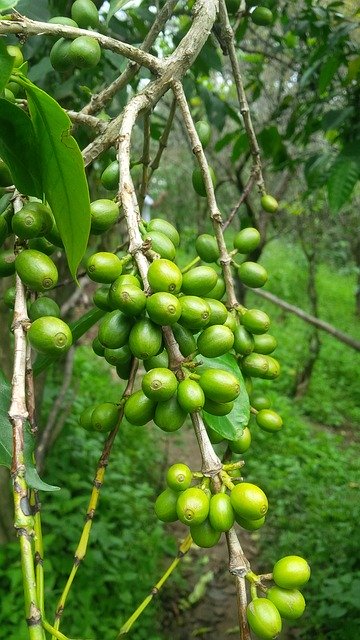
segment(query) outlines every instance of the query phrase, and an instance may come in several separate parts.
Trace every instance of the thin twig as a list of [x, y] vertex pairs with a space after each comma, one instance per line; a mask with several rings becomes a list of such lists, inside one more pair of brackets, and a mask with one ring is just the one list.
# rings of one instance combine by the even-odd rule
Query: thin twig
[[171, 104], [169, 115], [163, 132], [159, 140], [158, 150], [150, 166], [149, 180], [154, 172], [159, 166], [162, 155], [167, 145], [169, 134], [170, 134], [176, 109], [176, 99], [174, 98]]
[[258, 143], [253, 125], [251, 116], [244, 88], [239, 64], [234, 43], [234, 34], [228, 16], [226, 8], [225, 0], [220, 0], [219, 7], [219, 17], [228, 51], [240, 108], [240, 112], [243, 118], [245, 128], [249, 141], [253, 165], [253, 170], [256, 176], [259, 189], [261, 194], [265, 194], [265, 188], [261, 165], [260, 149]]
[[[7, 34], [40, 35], [57, 36], [69, 39], [74, 39], [80, 36], [89, 36], [88, 30], [70, 26], [45, 22], [35, 21], [17, 13], [12, 20], [0, 20], [0, 34], [9, 35]], [[163, 61], [152, 55], [138, 48], [110, 37], [104, 35], [95, 31], [91, 31], [91, 37], [97, 40], [103, 49], [108, 49], [125, 57], [147, 68], [156, 74], [160, 73], [163, 68]]]
[[[69, 576], [57, 605], [54, 625], [54, 629], [58, 631], [64, 610], [67, 598], [80, 565], [86, 554], [87, 548], [89, 541], [92, 525], [100, 495], [100, 491], [102, 486], [111, 451], [123, 417], [124, 409], [124, 401], [132, 392], [137, 371], [138, 365], [138, 360], [134, 358], [127, 385], [122, 395], [122, 403], [119, 412], [119, 416], [117, 425], [109, 434], [105, 442], [102, 453], [99, 460], [93, 483], [93, 486], [89, 502], [84, 525], [79, 542], [74, 555], [74, 562]], [[53, 633], [52, 640], [56, 640], [56, 637]]]
[[237, 203], [235, 205], [231, 211], [227, 220], [223, 223], [222, 228], [224, 232], [232, 222], [241, 205], [245, 202], [251, 191], [256, 181], [256, 176], [255, 172], [252, 172]]
[[225, 242], [222, 230], [222, 218], [217, 203], [214, 188], [211, 177], [207, 160], [193, 121], [183, 88], [180, 82], [173, 82], [173, 90], [175, 95], [192, 145], [193, 151], [198, 161], [202, 174], [205, 186], [209, 208], [209, 212], [212, 222], [220, 254], [220, 261], [226, 286], [227, 299], [230, 309], [238, 305], [235, 292], [231, 269], [231, 258], [228, 253]]
[[144, 133], [143, 138], [143, 151], [141, 160], [142, 164], [142, 177], [139, 196], [139, 209], [142, 213], [144, 201], [147, 193], [148, 188], [149, 176], [150, 152], [150, 113], [146, 113], [144, 116], [144, 122], [143, 129]]
[[[88, 105], [83, 108], [80, 113], [85, 114], [91, 114], [99, 111], [122, 89], [127, 85], [136, 74], [141, 67], [132, 61], [126, 68], [118, 78], [102, 91], [98, 94], [93, 95]], [[157, 37], [164, 27], [167, 21], [171, 16], [178, 0], [167, 0], [150, 29], [144, 41], [139, 49], [146, 52], [150, 50]]]

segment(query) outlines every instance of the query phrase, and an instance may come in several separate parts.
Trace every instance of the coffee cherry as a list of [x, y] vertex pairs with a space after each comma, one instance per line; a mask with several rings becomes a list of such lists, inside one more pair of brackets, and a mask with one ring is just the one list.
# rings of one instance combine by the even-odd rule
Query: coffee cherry
[[275, 337], [267, 333], [266, 334], [254, 335], [254, 352], [265, 355], [271, 354], [275, 350], [277, 346], [277, 341]]
[[246, 375], [271, 380], [279, 376], [280, 372], [280, 365], [276, 359], [269, 356], [258, 354], [254, 352], [242, 359], [241, 368]]
[[60, 355], [68, 351], [72, 344], [72, 334], [68, 325], [59, 318], [50, 316], [45, 316], [37, 319], [32, 323], [27, 333], [27, 337], [31, 346], [37, 351], [46, 355]]
[[58, 24], [66, 26], [71, 26], [77, 28], [80, 26], [73, 19], [63, 16], [56, 16], [52, 18], [47, 21], [51, 24]]
[[99, 252], [92, 255], [87, 261], [86, 268], [87, 273], [90, 279], [96, 282], [103, 283], [112, 283], [122, 273], [122, 264], [118, 256], [109, 252]]
[[218, 300], [209, 298], [206, 298], [206, 301], [210, 309], [210, 317], [207, 326], [218, 325], [223, 325], [226, 321], [228, 317], [228, 312], [224, 304]]
[[246, 452], [249, 448], [251, 444], [251, 433], [249, 427], [244, 427], [241, 436], [235, 440], [230, 440], [228, 443], [229, 447], [233, 453], [240, 454]]
[[[197, 194], [203, 197], [206, 197], [206, 190], [203, 176], [200, 167], [196, 167], [192, 174], [192, 181], [193, 187]], [[216, 185], [216, 177], [214, 171], [209, 164], [209, 171], [212, 183], [215, 188]]]
[[224, 532], [228, 531], [233, 526], [235, 518], [229, 495], [224, 493], [217, 493], [211, 497], [209, 508], [209, 520], [212, 527], [215, 531]]
[[50, 52], [50, 62], [53, 68], [60, 73], [62, 73], [72, 69], [74, 65], [72, 55], [71, 57], [70, 52], [71, 41], [63, 38], [59, 38], [54, 44]]
[[91, 416], [91, 423], [94, 431], [102, 432], [106, 432], [111, 430], [115, 428], [118, 422], [119, 416], [119, 408], [116, 404], [107, 402], [97, 405], [94, 409]]
[[181, 353], [185, 357], [187, 357], [196, 351], [196, 341], [191, 331], [185, 327], [177, 323], [171, 326], [173, 332]]
[[187, 416], [187, 412], [183, 410], [178, 402], [175, 394], [170, 399], [164, 402], [159, 402], [156, 407], [154, 418], [155, 424], [161, 429], [166, 432], [178, 431], [184, 423]]
[[41, 317], [46, 316], [60, 317], [60, 309], [57, 303], [53, 299], [43, 296], [36, 299], [30, 306], [28, 314], [31, 322], [32, 322]]
[[200, 524], [207, 518], [209, 511], [209, 499], [204, 491], [197, 487], [191, 487], [180, 493], [177, 502], [177, 514], [180, 521], [188, 525]]
[[258, 396], [252, 396], [250, 400], [251, 406], [255, 408], [256, 410], [260, 411], [263, 409], [269, 409], [271, 406], [271, 401], [268, 397], [260, 395], [256, 395]]
[[146, 306], [147, 300], [146, 296], [143, 290], [132, 284], [126, 284], [116, 288], [116, 296], [113, 290], [113, 295], [111, 296], [112, 304], [122, 311], [126, 316], [137, 316], [143, 313]]
[[127, 343], [123, 346], [118, 348], [113, 349], [105, 348], [104, 351], [104, 356], [106, 361], [113, 366], [123, 365], [129, 363], [132, 358], [132, 354]]
[[210, 548], [216, 545], [220, 539], [222, 532], [214, 530], [209, 521], [209, 518], [198, 524], [190, 525], [190, 533], [194, 543], [198, 546], [202, 548]]
[[247, 261], [241, 264], [238, 269], [238, 275], [243, 284], [249, 287], [255, 288], [259, 288], [263, 286], [267, 282], [268, 278], [268, 274], [264, 267], [255, 262]]
[[232, 410], [234, 406], [234, 402], [229, 402], [221, 403], [215, 402], [206, 397], [204, 407], [204, 411], [205, 411], [213, 415], [222, 416], [229, 414]]
[[28, 245], [29, 249], [34, 249], [49, 256], [53, 254], [57, 247], [44, 237], [39, 237], [37, 238], [33, 238], [28, 241]]
[[104, 357], [105, 353], [105, 349], [98, 339], [98, 337], [95, 337], [92, 342], [92, 348], [95, 354], [100, 357]]
[[90, 36], [79, 36], [72, 41], [68, 49], [68, 55], [73, 65], [79, 68], [89, 69], [95, 67], [99, 63], [101, 56], [101, 48], [99, 42], [94, 38]]
[[152, 369], [159, 367], [164, 368], [168, 368], [169, 362], [169, 358], [166, 349], [165, 349], [158, 354], [147, 359], [143, 360], [143, 364], [146, 371], [150, 371]]
[[278, 636], [282, 628], [282, 622], [279, 612], [274, 604], [265, 598], [256, 598], [248, 604], [246, 613], [248, 622], [251, 629], [261, 640], [272, 640]]
[[266, 596], [277, 608], [282, 618], [289, 620], [295, 620], [301, 617], [304, 612], [306, 604], [302, 593], [296, 589], [283, 589], [277, 586], [272, 586], [267, 592]]
[[201, 267], [196, 267], [183, 274], [182, 292], [188, 295], [201, 296], [209, 292], [217, 284], [218, 275], [212, 267], [206, 266], [199, 266]]
[[233, 242], [234, 248], [240, 252], [238, 253], [246, 254], [250, 253], [256, 249], [259, 246], [261, 238], [259, 232], [256, 228], [250, 227], [243, 229], [237, 233], [234, 237]]
[[203, 407], [205, 402], [205, 398], [204, 393], [202, 389], [198, 383], [194, 380], [187, 378], [179, 383], [177, 393], [177, 398], [178, 402], [184, 411], [188, 413], [196, 412], [200, 411]]
[[9, 234], [9, 232], [8, 225], [4, 216], [0, 215], [0, 246], [2, 246], [6, 238]]
[[177, 492], [182, 491], [190, 487], [193, 477], [193, 475], [190, 469], [186, 464], [180, 463], [175, 463], [168, 469], [166, 477], [166, 481], [168, 485], [173, 491]]
[[177, 389], [178, 384], [176, 376], [171, 370], [164, 368], [153, 368], [144, 375], [142, 382], [142, 389], [146, 396], [158, 402], [163, 402], [170, 399], [173, 396]]
[[[3, 299], [4, 304], [10, 309], [14, 309], [16, 293], [16, 287], [14, 287], [16, 286], [10, 287], [4, 292]], [[56, 315], [56, 313], [52, 315]]]
[[237, 523], [243, 528], [248, 531], [254, 531], [260, 529], [265, 523], [265, 516], [261, 518], [254, 520], [247, 520], [243, 518], [236, 514], [235, 513], [235, 518]]
[[298, 589], [305, 585], [309, 580], [311, 571], [309, 566], [305, 559], [299, 556], [293, 555], [281, 558], [274, 566], [273, 571], [273, 579], [277, 586], [286, 589]]
[[196, 238], [195, 243], [195, 248], [198, 255], [203, 261], [209, 263], [215, 262], [220, 258], [220, 254], [217, 242], [215, 237], [209, 234], [201, 234]]
[[280, 430], [283, 426], [283, 422], [281, 416], [274, 411], [270, 409], [261, 409], [256, 415], [256, 421], [259, 427], [263, 430], [267, 432], [275, 432]]
[[111, 200], [107, 199], [101, 199], [91, 202], [90, 206], [91, 222], [91, 233], [97, 235], [101, 234], [108, 230], [116, 223], [119, 216], [119, 208], [117, 204]]
[[90, 0], [75, 0], [72, 5], [71, 10], [71, 17], [79, 26], [81, 28], [87, 29], [89, 27], [96, 30], [99, 26], [99, 17], [96, 5]]
[[258, 309], [248, 309], [241, 317], [241, 324], [250, 332], [254, 334], [259, 334], [266, 333], [270, 326], [270, 319], [266, 313]]
[[154, 292], [165, 291], [175, 294], [179, 292], [182, 284], [182, 275], [180, 270], [171, 260], [159, 259], [153, 261], [149, 267], [147, 277], [148, 275], [148, 280], [151, 287]]
[[176, 253], [176, 249], [174, 245], [168, 236], [158, 231], [152, 230], [154, 231], [147, 231], [143, 236], [143, 242], [151, 242], [151, 249], [156, 253], [160, 255], [160, 258], [165, 259], [172, 261], [175, 257]]
[[101, 183], [106, 190], [113, 191], [118, 190], [119, 186], [119, 161], [115, 160], [109, 164], [105, 169], [101, 175], [100, 179]]
[[225, 322], [224, 323], [225, 326], [229, 327], [232, 331], [234, 333], [238, 324], [238, 322], [236, 314], [233, 312], [228, 312], [227, 318]]
[[13, 232], [21, 239], [29, 239], [45, 235], [51, 228], [53, 223], [51, 211], [46, 206], [41, 203], [35, 202], [29, 202], [23, 206], [23, 208], [13, 215], [11, 222]]
[[14, 58], [14, 60], [13, 64], [14, 68], [19, 68], [24, 62], [24, 58], [22, 53], [21, 48], [15, 45], [7, 45], [6, 50], [7, 48], [7, 53]]
[[211, 443], [213, 444], [217, 444], [221, 442], [223, 442], [224, 439], [222, 435], [218, 433], [213, 429], [205, 422], [206, 429]]
[[148, 422], [153, 419], [156, 406], [156, 402], [150, 399], [144, 394], [142, 390], [140, 390], [133, 393], [126, 401], [124, 409], [124, 414], [129, 423], [133, 425], [140, 426], [144, 425]]
[[272, 213], [276, 212], [279, 206], [278, 202], [277, 201], [273, 196], [267, 194], [261, 197], [261, 205], [263, 209], [267, 212]]
[[237, 325], [233, 333], [234, 337], [234, 342], [233, 346], [236, 353], [243, 355], [249, 355], [253, 351], [254, 347], [254, 340], [253, 336], [245, 327], [241, 325]]
[[166, 220], [159, 218], [153, 218], [147, 225], [147, 231], [150, 232], [155, 231], [160, 232], [169, 238], [175, 247], [176, 249], [180, 244], [180, 237], [178, 232], [176, 228], [170, 223]]
[[232, 347], [234, 343], [234, 335], [228, 327], [221, 325], [212, 325], [201, 332], [197, 340], [197, 346], [199, 353], [208, 358], [212, 358], [220, 356], [228, 352]]
[[174, 522], [178, 519], [176, 507], [178, 496], [179, 494], [171, 489], [172, 488], [167, 488], [158, 496], [155, 502], [154, 508], [156, 515], [158, 519], [164, 522]]
[[215, 402], [222, 403], [230, 402], [236, 399], [240, 392], [240, 385], [238, 379], [231, 373], [227, 371], [218, 369], [207, 369], [200, 375], [199, 383], [203, 390], [206, 397]]
[[81, 414], [79, 418], [79, 423], [81, 427], [87, 431], [92, 432], [93, 430], [92, 424], [91, 422], [91, 418], [94, 407], [90, 406], [85, 409]]
[[58, 272], [56, 266], [50, 257], [38, 251], [28, 249], [30, 250], [24, 250], [18, 254], [15, 260], [15, 267], [18, 274], [24, 284], [34, 291], [42, 292], [51, 289], [57, 284], [58, 278]]
[[205, 298], [210, 298], [218, 300], [221, 300], [225, 294], [226, 290], [226, 287], [224, 279], [220, 276], [219, 276], [215, 285], [208, 293], [202, 293], [201, 295]]
[[113, 307], [109, 304], [109, 285], [102, 285], [96, 289], [93, 295], [93, 303], [100, 309], [107, 311], [111, 311]]
[[262, 518], [266, 513], [268, 509], [268, 501], [264, 492], [257, 486], [250, 483], [244, 482], [235, 486], [230, 493], [231, 503], [237, 515], [238, 515], [246, 520], [256, 520]]
[[204, 148], [208, 145], [211, 139], [211, 127], [209, 123], [205, 121], [200, 120], [195, 123], [195, 127], [201, 143]]
[[181, 306], [178, 298], [172, 294], [167, 292], [157, 292], [147, 298], [146, 307], [147, 312], [152, 321], [162, 326], [171, 325], [177, 322], [181, 314]]
[[98, 336], [100, 342], [105, 348], [116, 349], [125, 345], [128, 341], [129, 335], [133, 325], [131, 319], [127, 317], [119, 310], [114, 310], [114, 311], [107, 313], [102, 320], [99, 327]]
[[160, 328], [157, 324], [156, 326], [150, 319], [144, 318], [137, 321], [131, 330], [129, 337], [129, 346], [134, 356], [142, 360], [149, 358], [158, 354], [162, 345], [162, 333]]
[[186, 295], [179, 298], [181, 307], [181, 315], [179, 319], [179, 323], [194, 332], [197, 332], [207, 325], [210, 315], [210, 309], [206, 301], [202, 298], [195, 296]]
[[[257, 6], [254, 10], [250, 15], [250, 17], [253, 23], [259, 26], [270, 26], [272, 23], [274, 18], [271, 10], [266, 7], [262, 6]], [[265, 197], [270, 197], [268, 196], [262, 196]]]
[[129, 362], [120, 364], [120, 363], [116, 365], [116, 373], [119, 378], [123, 380], [128, 380], [131, 372], [132, 367], [132, 363], [130, 360]]

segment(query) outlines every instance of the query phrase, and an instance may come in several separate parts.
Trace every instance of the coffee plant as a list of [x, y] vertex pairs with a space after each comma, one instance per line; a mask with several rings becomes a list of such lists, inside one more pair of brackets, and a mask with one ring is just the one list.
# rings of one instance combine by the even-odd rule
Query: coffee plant
[[[129, 9], [135, 18], [137, 10], [153, 20], [140, 47], [127, 42], [126, 34], [111, 31], [112, 18], [127, 4], [120, 0], [102, 4], [86, 0], [76, 0], [71, 3], [49, 3], [50, 10], [61, 4], [64, 14], [42, 22], [15, 10], [16, 2], [1, 2], [0, 39], [0, 175], [2, 194], [0, 201], [0, 275], [9, 282], [3, 301], [14, 311], [11, 326], [14, 358], [12, 383], [1, 377], [0, 464], [11, 468], [14, 503], [14, 525], [19, 539], [25, 602], [25, 615], [30, 640], [69, 640], [60, 627], [69, 592], [84, 558], [111, 449], [124, 418], [136, 429], [151, 423], [164, 432], [176, 432], [190, 419], [201, 455], [201, 469], [191, 469], [185, 460], [175, 461], [166, 472], [166, 485], [154, 504], [155, 515], [163, 522], [181, 521], [187, 528], [178, 556], [156, 587], [160, 588], [192, 543], [205, 548], [213, 547], [224, 533], [229, 553], [229, 571], [233, 575], [238, 598], [240, 639], [278, 637], [283, 621], [297, 620], [306, 608], [302, 591], [311, 576], [305, 559], [293, 554], [282, 558], [261, 574], [254, 573], [241, 547], [241, 532], [259, 530], [265, 523], [269, 504], [263, 489], [247, 480], [241, 455], [251, 447], [251, 428], [273, 434], [283, 428], [283, 421], [267, 397], [256, 392], [256, 379], [275, 380], [281, 368], [273, 353], [278, 342], [269, 332], [272, 321], [262, 309], [248, 308], [238, 301], [238, 288], [261, 288], [269, 275], [254, 257], [262, 238], [257, 228], [248, 225], [230, 234], [231, 224], [244, 199], [253, 191], [263, 218], [276, 215], [279, 203], [266, 189], [258, 144], [244, 88], [234, 36], [246, 21], [263, 37], [275, 18], [270, 8], [247, 0], [200, 0], [179, 3], [175, 0]], [[75, 554], [74, 563], [52, 619], [45, 602], [40, 492], [57, 489], [40, 480], [34, 461], [37, 433], [34, 378], [68, 352], [69, 348], [96, 325], [97, 333], [93, 340], [93, 352], [112, 366], [119, 381], [119, 401], [88, 406], [78, 417], [79, 430], [104, 433], [104, 448], [97, 467], [86, 519]], [[216, 175], [203, 150], [211, 143], [211, 126], [205, 118], [197, 119], [187, 96], [187, 78], [198, 57], [219, 41], [234, 83], [241, 118], [251, 156], [251, 171], [237, 207], [220, 212], [216, 194]], [[192, 243], [194, 254], [188, 264], [180, 268], [181, 235], [166, 215], [148, 219], [143, 214], [146, 197], [163, 155], [176, 118], [180, 120], [196, 162], [187, 196], [205, 202], [213, 233], [201, 233]], [[23, 56], [22, 46], [26, 39], [40, 39], [46, 60], [51, 64], [54, 84], [87, 78], [83, 93], [91, 98], [78, 110], [65, 109], [31, 77], [31, 66]], [[64, 321], [54, 294], [73, 280], [81, 287], [95, 282], [92, 307], [69, 324]], [[111, 66], [114, 75], [110, 84], [95, 94], [90, 86], [104, 60]], [[182, 4], [182, 28], [160, 48], [157, 38], [176, 15]], [[148, 598], [119, 630], [118, 638], [126, 635], [152, 597]], [[133, 141], [141, 129], [142, 156], [136, 159]], [[220, 459], [214, 444], [226, 443], [225, 455]], [[83, 128], [92, 131], [85, 147]], [[256, 426], [249, 428], [250, 414], [255, 416]], [[159, 146], [151, 159], [152, 140]]]

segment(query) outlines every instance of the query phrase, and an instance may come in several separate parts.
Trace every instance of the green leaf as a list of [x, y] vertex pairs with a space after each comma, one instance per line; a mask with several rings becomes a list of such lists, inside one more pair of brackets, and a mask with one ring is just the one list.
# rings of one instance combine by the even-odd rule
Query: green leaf
[[233, 163], [237, 161], [241, 155], [247, 152], [249, 148], [249, 143], [248, 139], [247, 134], [243, 132], [238, 136], [233, 148], [231, 156], [231, 160]]
[[216, 152], [220, 151], [228, 145], [236, 138], [238, 137], [238, 133], [239, 132], [235, 131], [234, 132], [228, 133], [217, 141], [214, 148]]
[[0, 11], [2, 11], [10, 9], [16, 6], [19, 0], [0, 0]]
[[22, 77], [19, 81], [26, 90], [30, 114], [38, 141], [41, 170], [44, 191], [53, 213], [64, 245], [70, 272], [75, 279], [76, 272], [87, 246], [90, 229], [90, 201], [88, 188], [82, 156], [76, 141], [71, 135], [71, 122], [67, 115], [57, 102], [45, 92], [37, 87], [26, 78]]
[[[8, 412], [11, 401], [11, 386], [0, 371], [0, 466], [4, 466], [10, 469], [12, 461], [12, 429], [9, 421]], [[59, 487], [53, 486], [46, 483], [41, 480], [37, 472], [33, 461], [34, 451], [34, 439], [30, 431], [28, 426], [25, 426], [24, 433], [24, 458], [26, 470], [25, 477], [28, 484], [31, 488], [50, 492], [59, 490]]]
[[117, 11], [119, 11], [124, 5], [128, 3], [129, 0], [110, 0], [110, 5], [106, 21], [107, 26], [108, 25], [111, 19]]
[[330, 209], [333, 213], [338, 213], [344, 204], [348, 201], [357, 182], [360, 178], [360, 142], [355, 143], [345, 148], [337, 157], [331, 167], [327, 183], [328, 194]]
[[40, 164], [37, 160], [38, 158], [38, 148], [35, 134], [31, 120], [24, 111], [17, 106], [7, 100], [0, 98], [0, 155], [8, 166], [15, 184], [20, 193], [37, 197], [41, 199], [43, 195]]
[[337, 56], [332, 56], [327, 58], [326, 62], [322, 65], [320, 72], [318, 83], [318, 90], [320, 95], [323, 94], [331, 82], [333, 78], [341, 63]]
[[[69, 325], [71, 329], [74, 343], [81, 337], [99, 320], [105, 315], [106, 311], [97, 308], [93, 308], [76, 321]], [[38, 355], [33, 365], [33, 371], [35, 377], [58, 359], [57, 356]]]
[[200, 374], [202, 367], [225, 370], [233, 374], [240, 381], [240, 393], [234, 404], [232, 411], [227, 416], [215, 416], [203, 411], [204, 423], [228, 440], [234, 440], [240, 437], [244, 428], [248, 424], [250, 417], [250, 404], [244, 381], [236, 359], [232, 354], [226, 354], [215, 359], [211, 359], [200, 357], [203, 364], [199, 369]]
[[7, 51], [6, 46], [2, 40], [0, 40], [0, 92], [2, 92], [7, 84], [13, 67], [14, 59]]

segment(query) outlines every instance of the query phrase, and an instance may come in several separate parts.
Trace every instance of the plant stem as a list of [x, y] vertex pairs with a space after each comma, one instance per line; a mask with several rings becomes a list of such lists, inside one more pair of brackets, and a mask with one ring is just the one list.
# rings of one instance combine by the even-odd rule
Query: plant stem
[[[120, 408], [118, 423], [116, 427], [110, 432], [105, 442], [102, 453], [99, 460], [93, 483], [93, 487], [89, 502], [84, 525], [77, 548], [74, 555], [74, 562], [70, 573], [57, 605], [55, 617], [54, 628], [57, 632], [59, 628], [66, 601], [79, 567], [85, 556], [89, 541], [92, 524], [100, 495], [100, 491], [102, 486], [112, 447], [119, 429], [123, 417], [124, 407], [123, 403]], [[131, 394], [133, 387], [138, 366], [138, 361], [134, 358], [127, 386], [122, 396], [123, 400]], [[53, 633], [52, 640], [57, 639]]]
[[126, 635], [144, 610], [152, 600], [156, 596], [163, 585], [170, 576], [181, 560], [191, 548], [192, 540], [190, 533], [180, 545], [177, 556], [173, 561], [160, 579], [152, 588], [150, 593], [137, 608], [135, 611], [122, 626], [115, 640], [119, 640]]
[[[14, 524], [20, 543], [21, 558], [26, 618], [30, 640], [45, 640], [41, 617], [41, 609], [39, 603], [36, 584], [34, 561], [33, 557], [34, 519], [29, 501], [29, 491], [25, 476], [24, 441], [24, 430], [29, 415], [26, 400], [26, 374], [27, 354], [26, 331], [29, 325], [26, 303], [25, 288], [20, 279], [16, 274], [16, 289], [13, 324], [14, 342], [14, 365], [13, 369], [11, 403], [8, 416], [12, 425], [13, 437], [13, 454], [11, 472], [13, 484], [14, 512]], [[15, 213], [22, 208], [22, 201], [18, 195], [14, 202]]]

